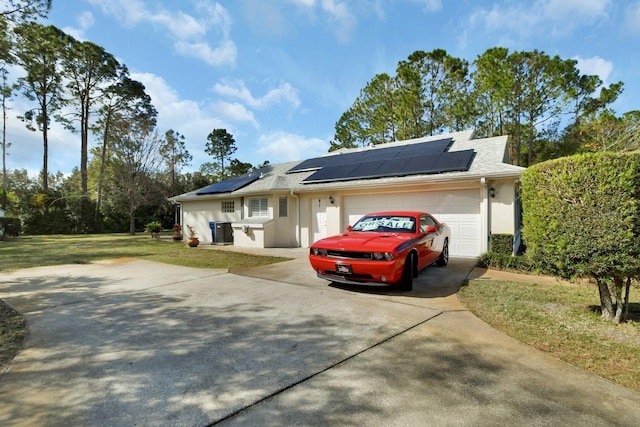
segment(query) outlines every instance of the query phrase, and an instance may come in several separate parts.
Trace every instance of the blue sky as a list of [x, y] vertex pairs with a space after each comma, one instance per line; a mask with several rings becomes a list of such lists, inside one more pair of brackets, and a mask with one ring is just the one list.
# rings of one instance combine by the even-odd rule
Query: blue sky
[[[79, 39], [95, 42], [126, 64], [132, 77], [145, 85], [159, 113], [158, 126], [161, 132], [172, 129], [186, 136], [187, 148], [194, 157], [189, 172], [211, 159], [204, 151], [207, 134], [216, 128], [225, 128], [234, 136], [238, 150], [233, 157], [256, 165], [265, 160], [275, 163], [312, 157], [327, 152], [337, 119], [348, 109], [364, 85], [378, 72], [394, 74], [397, 63], [416, 50], [430, 51], [439, 48], [470, 62], [490, 47], [501, 46], [514, 50], [538, 50], [567, 59], [577, 59], [582, 72], [599, 75], [606, 84], [623, 80], [624, 92], [614, 107], [620, 113], [640, 108], [640, 0], [532, 0], [235, 0], [231, 1], [191, 0], [54, 0], [47, 24], [55, 25]], [[14, 116], [26, 109], [26, 100], [14, 98], [9, 113], [8, 142], [12, 142], [7, 160], [8, 169], [27, 169], [34, 175], [42, 168], [42, 135], [28, 131]], [[51, 132], [49, 170], [67, 173], [80, 164], [80, 138], [54, 124]]]

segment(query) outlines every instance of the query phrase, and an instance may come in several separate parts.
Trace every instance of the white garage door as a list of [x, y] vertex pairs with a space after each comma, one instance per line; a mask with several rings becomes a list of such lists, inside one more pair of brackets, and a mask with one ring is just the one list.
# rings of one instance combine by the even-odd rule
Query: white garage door
[[345, 224], [353, 225], [359, 218], [370, 212], [390, 210], [413, 210], [429, 212], [440, 221], [446, 223], [451, 229], [450, 255], [456, 257], [475, 257], [481, 254], [480, 199], [479, 190], [470, 190], [458, 190], [442, 192], [430, 192], [353, 196], [344, 196], [344, 215], [343, 220]]

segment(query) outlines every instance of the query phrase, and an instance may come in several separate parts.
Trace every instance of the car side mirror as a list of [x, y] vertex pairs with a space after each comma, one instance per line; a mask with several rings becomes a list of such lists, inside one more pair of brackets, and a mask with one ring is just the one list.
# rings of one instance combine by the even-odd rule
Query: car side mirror
[[349, 225], [346, 227], [346, 231], [349, 231], [353, 228], [351, 227], [353, 226]]
[[435, 226], [427, 226], [425, 233], [427, 234], [430, 233], [436, 232], [437, 230]]

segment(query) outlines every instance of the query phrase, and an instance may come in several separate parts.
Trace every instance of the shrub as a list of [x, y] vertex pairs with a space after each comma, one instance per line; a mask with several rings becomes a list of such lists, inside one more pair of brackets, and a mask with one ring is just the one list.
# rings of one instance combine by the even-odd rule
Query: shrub
[[[527, 253], [546, 270], [562, 277], [594, 277], [598, 283], [603, 317], [621, 322], [626, 304], [622, 295], [625, 279], [629, 281], [640, 276], [640, 152], [626, 153], [610, 153], [604, 152], [579, 155], [554, 160], [534, 165], [522, 174], [523, 236], [527, 244]], [[614, 291], [616, 301], [614, 313], [610, 288]]]
[[7, 217], [0, 217], [0, 228], [4, 228], [4, 234], [8, 236], [17, 236], [21, 234], [22, 230], [21, 222], [19, 218]]
[[513, 234], [492, 234], [490, 239], [491, 251], [495, 253], [507, 255], [511, 255], [513, 252]]
[[162, 230], [162, 226], [160, 222], [158, 221], [151, 221], [145, 225], [145, 232], [148, 233], [152, 234], [152, 236], [161, 232]]
[[510, 254], [499, 253], [491, 251], [480, 256], [477, 266], [484, 268], [492, 268], [500, 270], [511, 270], [529, 272], [534, 273], [541, 272], [540, 266], [528, 256], [525, 255], [521, 256], [514, 256]]

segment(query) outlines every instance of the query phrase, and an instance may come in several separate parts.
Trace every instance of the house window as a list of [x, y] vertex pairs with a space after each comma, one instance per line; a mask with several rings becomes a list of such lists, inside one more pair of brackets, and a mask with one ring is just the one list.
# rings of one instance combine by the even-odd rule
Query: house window
[[278, 203], [279, 209], [279, 217], [288, 217], [288, 198], [286, 197], [279, 197]]
[[233, 213], [235, 212], [235, 208], [234, 201], [222, 201], [221, 204], [221, 209], [222, 213]]
[[249, 199], [249, 217], [268, 217], [268, 202], [266, 197], [261, 198], [253, 198]]

